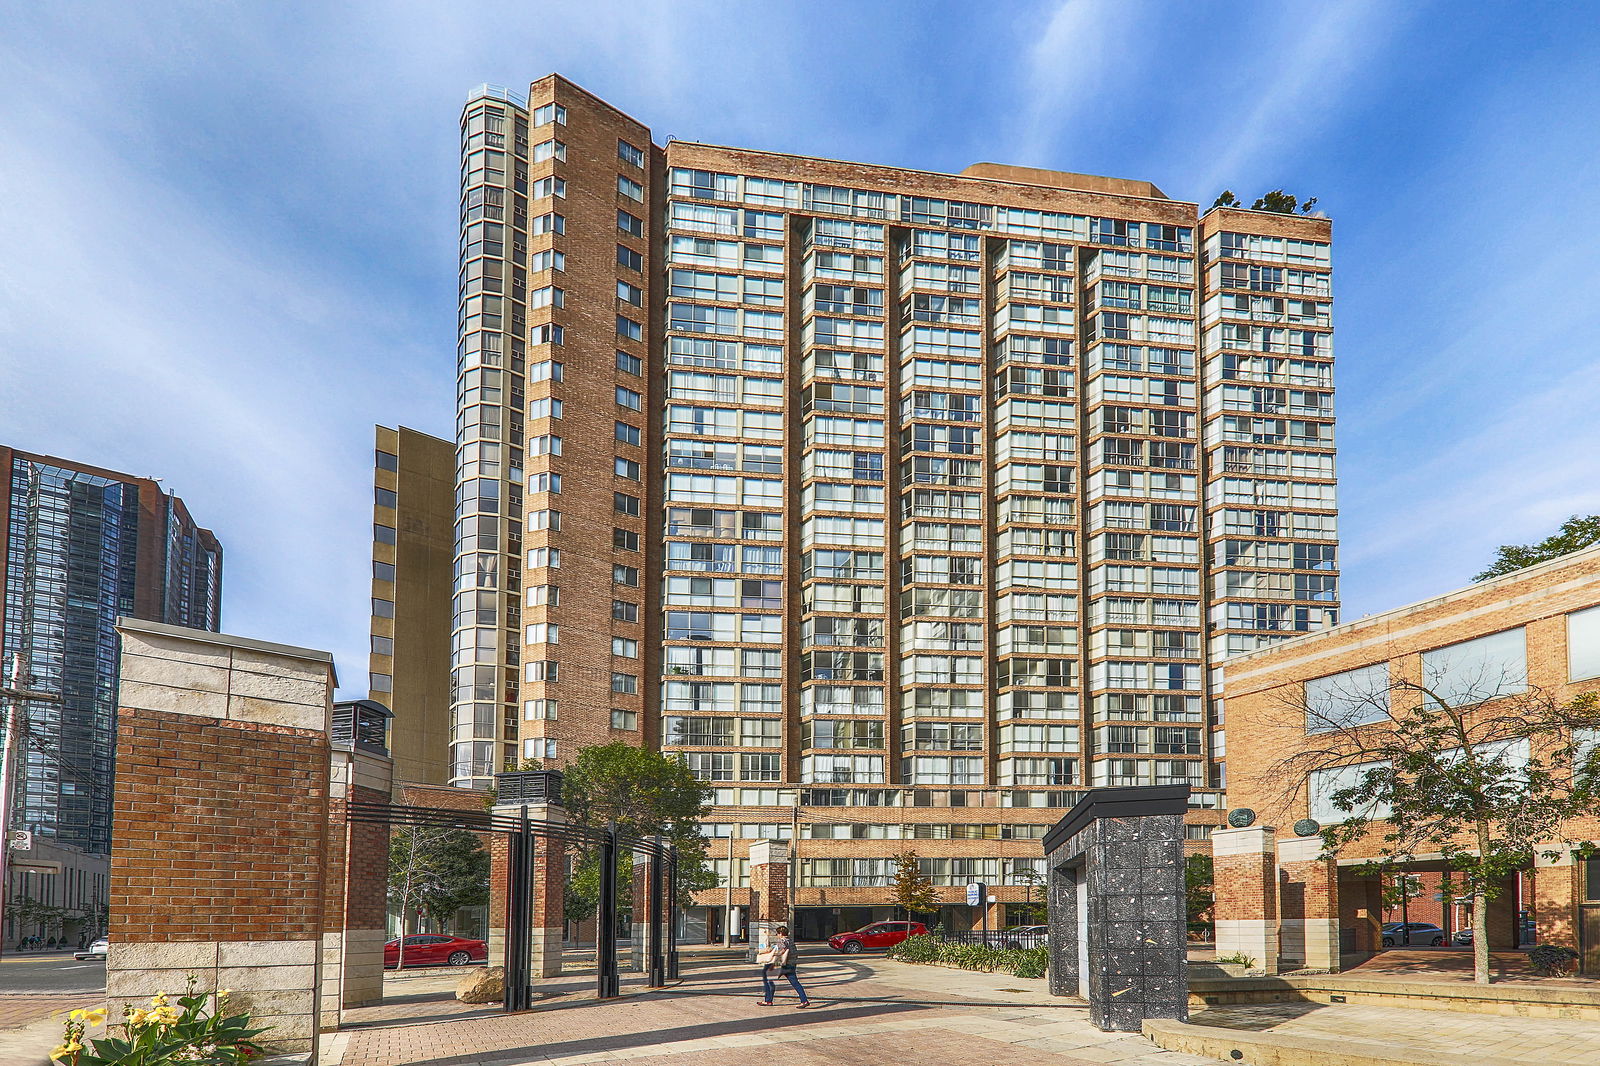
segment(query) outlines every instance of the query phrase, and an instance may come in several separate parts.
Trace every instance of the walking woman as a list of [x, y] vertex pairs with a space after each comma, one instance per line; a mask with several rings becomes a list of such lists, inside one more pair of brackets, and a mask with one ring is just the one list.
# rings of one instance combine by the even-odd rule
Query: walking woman
[[809, 998], [797, 978], [795, 948], [787, 926], [781, 924], [776, 930], [777, 936], [759, 956], [757, 960], [762, 966], [762, 977], [764, 997], [759, 1004], [766, 1006], [772, 1005], [776, 986], [772, 976], [775, 966], [794, 989], [800, 999], [799, 1008], [806, 1008], [810, 1006]]

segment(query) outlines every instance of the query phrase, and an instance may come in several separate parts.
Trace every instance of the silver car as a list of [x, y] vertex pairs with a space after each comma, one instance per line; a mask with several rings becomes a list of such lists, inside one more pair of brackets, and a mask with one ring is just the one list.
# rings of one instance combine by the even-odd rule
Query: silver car
[[77, 960], [100, 959], [106, 959], [108, 951], [108, 938], [102, 937], [90, 943], [87, 949], [75, 952], [73, 957]]

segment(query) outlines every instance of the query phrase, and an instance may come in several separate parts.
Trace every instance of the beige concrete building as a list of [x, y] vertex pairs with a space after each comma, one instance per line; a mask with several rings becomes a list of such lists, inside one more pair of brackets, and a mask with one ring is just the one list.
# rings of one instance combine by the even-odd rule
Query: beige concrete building
[[[1286, 958], [1337, 968], [1339, 953], [1379, 948], [1380, 905], [1376, 880], [1356, 874], [1356, 865], [1381, 853], [1376, 844], [1352, 846], [1333, 860], [1323, 858], [1319, 839], [1293, 829], [1303, 818], [1329, 825], [1348, 816], [1331, 799], [1333, 792], [1352, 783], [1351, 767], [1328, 765], [1305, 779], [1285, 771], [1285, 760], [1302, 750], [1322, 751], [1333, 722], [1380, 729], [1393, 702], [1420, 700], [1418, 685], [1457, 706], [1481, 705], [1486, 716], [1531, 696], [1563, 705], [1584, 692], [1600, 692], [1600, 546], [1511, 574], [1227, 661], [1225, 694], [1234, 744], [1229, 755], [1229, 804], [1256, 811], [1257, 825], [1213, 835], [1218, 873], [1218, 951], [1234, 947], [1268, 961], [1280, 943]], [[1527, 870], [1504, 887], [1485, 923], [1491, 948], [1510, 948], [1529, 938], [1517, 916], [1532, 920], [1532, 939], [1582, 948], [1587, 973], [1600, 973], [1600, 863], [1556, 842], [1543, 842]], [[1435, 884], [1449, 873], [1437, 855], [1419, 855], [1405, 868]], [[1572, 840], [1600, 843], [1600, 817], [1568, 823], [1562, 833]], [[1580, 754], [1600, 742], [1600, 730], [1576, 736]]]
[[422, 784], [443, 784], [449, 779], [451, 567], [454, 551], [454, 502], [455, 448], [452, 443], [408, 428], [375, 428], [371, 638], [368, 696], [393, 711], [390, 742], [397, 780]]
[[649, 128], [554, 74], [520, 92], [482, 87], [462, 112], [462, 246], [449, 783], [470, 788], [525, 757], [561, 763], [579, 746], [616, 739], [679, 751], [719, 791], [708, 833], [730, 889], [706, 900], [711, 931], [745, 896], [749, 842], [795, 837], [797, 923], [803, 936], [868, 917], [882, 903], [894, 853], [913, 847], [952, 905], [969, 880], [1002, 885], [1001, 901], [1021, 901], [1043, 830], [1088, 785], [1189, 783], [1201, 808], [1220, 807], [1213, 663], [1337, 620], [1328, 219], [1214, 208], [1170, 198], [1151, 183], [985, 163], [944, 174], [654, 138]]

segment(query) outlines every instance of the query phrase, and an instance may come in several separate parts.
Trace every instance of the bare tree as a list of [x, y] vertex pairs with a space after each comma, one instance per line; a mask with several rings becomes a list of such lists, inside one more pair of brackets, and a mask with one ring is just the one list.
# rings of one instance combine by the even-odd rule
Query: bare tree
[[1564, 835], [1568, 818], [1600, 810], [1600, 703], [1591, 692], [1563, 704], [1527, 682], [1520, 671], [1487, 662], [1424, 670], [1421, 682], [1388, 676], [1385, 666], [1370, 667], [1300, 686], [1280, 701], [1306, 738], [1275, 766], [1286, 804], [1306, 795], [1344, 816], [1320, 829], [1326, 850], [1333, 855], [1358, 844], [1378, 853], [1358, 870], [1387, 880], [1420, 855], [1438, 854], [1453, 877], [1447, 891], [1471, 900], [1475, 982], [1490, 983], [1487, 908], [1510, 876], [1532, 865], [1536, 845], [1578, 846]]

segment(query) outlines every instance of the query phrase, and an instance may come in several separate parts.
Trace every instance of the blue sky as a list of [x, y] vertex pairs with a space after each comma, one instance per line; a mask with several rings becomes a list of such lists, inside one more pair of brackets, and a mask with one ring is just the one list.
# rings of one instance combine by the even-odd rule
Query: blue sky
[[1272, 187], [1315, 197], [1334, 219], [1344, 597], [1351, 618], [1459, 587], [1504, 543], [1540, 538], [1572, 512], [1599, 512], [1600, 280], [1600, 10], [1589, 4], [1099, 2], [891, 3], [139, 4], [10, 4], [0, 20], [0, 441], [161, 478], [225, 541], [225, 629], [335, 651], [348, 689], [364, 685], [372, 423], [452, 434], [457, 116], [467, 90], [484, 81], [516, 86], [558, 70], [667, 136], [942, 170], [987, 160], [1148, 179], [1174, 197], [1208, 202], [1226, 186], [1248, 199]]

